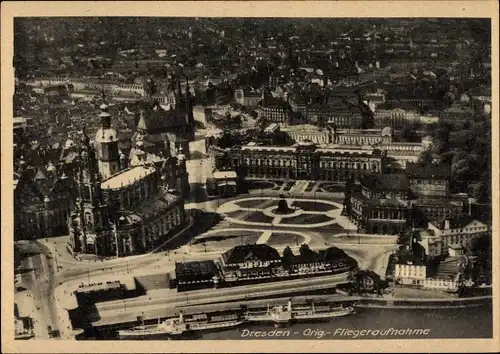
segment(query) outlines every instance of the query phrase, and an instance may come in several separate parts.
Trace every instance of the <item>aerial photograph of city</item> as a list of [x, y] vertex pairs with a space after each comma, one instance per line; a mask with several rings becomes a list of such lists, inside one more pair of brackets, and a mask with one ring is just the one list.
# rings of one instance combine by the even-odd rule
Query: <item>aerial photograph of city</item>
[[13, 173], [14, 301], [15, 339], [22, 340], [122, 341], [129, 340], [308, 340], [493, 338], [492, 243], [492, 19], [474, 18], [267, 18], [245, 17], [128, 17], [14, 17]]

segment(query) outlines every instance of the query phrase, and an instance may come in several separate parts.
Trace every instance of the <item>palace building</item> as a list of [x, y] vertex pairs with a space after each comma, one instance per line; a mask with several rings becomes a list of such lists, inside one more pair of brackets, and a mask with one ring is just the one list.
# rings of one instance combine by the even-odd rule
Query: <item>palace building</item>
[[371, 173], [379, 174], [383, 171], [386, 160], [384, 152], [370, 146], [354, 146], [332, 145], [325, 147], [319, 147], [311, 141], [306, 140], [289, 147], [267, 146], [252, 144], [238, 146], [224, 150], [214, 150], [216, 169], [222, 171], [231, 170], [237, 172], [239, 178], [278, 179], [296, 179], [345, 182], [349, 177], [358, 179], [363, 175]]
[[[345, 206], [344, 212], [361, 228], [371, 233], [394, 234], [403, 231], [407, 225], [407, 220], [409, 217], [411, 192], [408, 180], [405, 175], [393, 174], [388, 174], [378, 175], [372, 174], [363, 177], [360, 182], [360, 186], [355, 186], [348, 187], [346, 198], [350, 197], [350, 201]], [[351, 188], [356, 190], [350, 191]]]
[[[358, 185], [347, 183], [346, 200], [344, 204], [344, 214], [357, 224], [360, 230], [364, 230], [371, 233], [394, 234], [402, 232], [406, 227], [425, 220], [429, 221], [449, 218], [462, 212], [463, 208], [462, 202], [450, 199], [448, 190], [449, 178], [443, 166], [425, 166], [409, 165], [411, 166], [405, 173], [395, 174], [370, 174], [363, 177]], [[433, 173], [427, 177], [427, 173]]]
[[119, 150], [115, 130], [111, 127], [107, 104], [102, 104], [101, 109], [101, 126], [96, 135], [94, 145], [84, 130], [79, 153], [79, 169], [77, 178], [79, 190], [75, 208], [69, 219], [70, 243], [72, 250], [77, 253], [89, 253], [105, 256], [125, 256], [145, 252], [172, 236], [186, 222], [183, 194], [190, 189], [187, 177], [185, 156], [181, 152], [175, 157], [171, 156], [168, 146], [161, 152], [149, 150], [146, 144], [137, 140], [128, 160]]
[[393, 132], [390, 127], [386, 127], [383, 129], [351, 129], [333, 130], [333, 141], [338, 144], [355, 145], [366, 145], [389, 144], [393, 142]]
[[283, 133], [291, 140], [299, 143], [308, 140], [318, 145], [327, 147], [332, 144], [358, 146], [371, 146], [385, 152], [388, 159], [388, 164], [393, 171], [402, 171], [406, 169], [407, 164], [417, 162], [423, 152], [429, 150], [432, 146], [433, 142], [431, 137], [424, 137], [421, 142], [398, 142], [394, 141], [393, 131], [391, 127], [386, 127], [383, 129], [351, 129], [321, 128], [317, 126], [309, 124], [303, 124], [301, 125], [286, 125], [279, 127], [281, 133]]

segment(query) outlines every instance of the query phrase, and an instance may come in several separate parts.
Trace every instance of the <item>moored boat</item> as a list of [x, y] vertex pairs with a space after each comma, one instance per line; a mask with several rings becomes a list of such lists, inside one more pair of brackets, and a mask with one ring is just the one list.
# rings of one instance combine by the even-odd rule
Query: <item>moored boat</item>
[[315, 306], [314, 304], [305, 306], [301, 306], [293, 308], [290, 300], [287, 306], [276, 306], [272, 308], [268, 307], [267, 312], [247, 312], [246, 319], [249, 322], [272, 322], [279, 326], [288, 324], [292, 322], [312, 320], [325, 320], [348, 315], [355, 313], [353, 306], [345, 306], [331, 307], [330, 305], [326, 306]]
[[169, 337], [177, 337], [182, 335], [187, 332], [193, 332], [207, 330], [212, 330], [232, 328], [244, 323], [246, 319], [236, 314], [225, 315], [208, 317], [205, 313], [186, 320], [181, 310], [179, 317], [167, 319], [161, 323], [150, 325], [142, 325], [136, 326], [130, 329], [117, 331], [121, 338], [130, 337], [144, 337], [160, 335], [166, 335]]

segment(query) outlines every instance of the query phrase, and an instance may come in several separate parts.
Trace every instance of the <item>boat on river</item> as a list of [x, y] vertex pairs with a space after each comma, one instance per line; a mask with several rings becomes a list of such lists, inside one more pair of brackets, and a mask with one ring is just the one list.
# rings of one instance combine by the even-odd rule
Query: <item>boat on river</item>
[[261, 311], [247, 312], [246, 317], [247, 322], [271, 322], [277, 325], [283, 325], [295, 322], [321, 320], [326, 320], [338, 317], [354, 314], [355, 311], [353, 306], [346, 306], [342, 305], [334, 307], [329, 305], [323, 306], [315, 306], [314, 304], [301, 306], [293, 308], [290, 300], [286, 306], [281, 305], [268, 308], [266, 312]]
[[178, 317], [166, 319], [162, 323], [147, 325], [141, 325], [128, 329], [119, 330], [118, 334], [121, 338], [162, 336], [175, 337], [179, 337], [186, 333], [207, 330], [229, 329], [241, 325], [247, 320], [238, 314], [218, 315], [209, 316], [206, 314], [202, 314], [194, 315], [190, 318], [186, 319], [181, 311]]

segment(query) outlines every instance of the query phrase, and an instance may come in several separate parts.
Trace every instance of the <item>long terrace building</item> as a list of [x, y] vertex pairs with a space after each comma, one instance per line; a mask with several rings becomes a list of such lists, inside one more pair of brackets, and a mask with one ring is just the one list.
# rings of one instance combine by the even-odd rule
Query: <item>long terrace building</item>
[[351, 178], [359, 179], [363, 175], [371, 173], [381, 174], [384, 169], [386, 162], [385, 152], [369, 146], [354, 146], [330, 145], [320, 148], [312, 142], [306, 140], [289, 147], [266, 146], [258, 145], [253, 143], [224, 150], [215, 150], [216, 170], [235, 170], [238, 174], [239, 178], [278, 179], [314, 180], [344, 182]]

